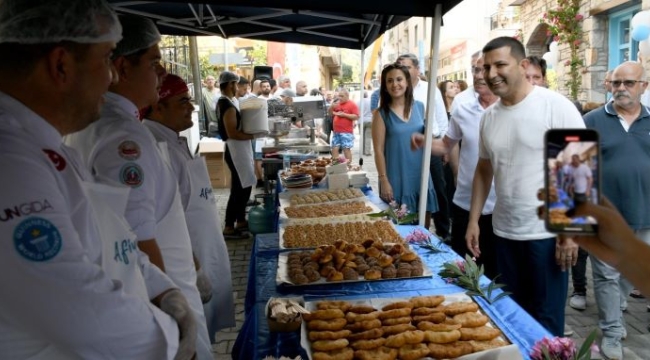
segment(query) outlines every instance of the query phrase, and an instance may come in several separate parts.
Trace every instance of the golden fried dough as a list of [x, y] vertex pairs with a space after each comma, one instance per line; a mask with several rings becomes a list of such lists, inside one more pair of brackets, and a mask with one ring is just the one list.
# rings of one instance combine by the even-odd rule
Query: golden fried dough
[[437, 295], [435, 296], [425, 296], [413, 297], [410, 301], [413, 305], [414, 308], [425, 307], [433, 308], [441, 304], [445, 300], [444, 296]]
[[379, 337], [379, 338], [363, 340], [357, 340], [351, 343], [351, 347], [355, 349], [356, 350], [369, 350], [377, 348], [383, 346], [386, 340], [385, 338]]
[[343, 329], [347, 325], [347, 321], [343, 318], [328, 320], [314, 320], [307, 322], [307, 326], [309, 330], [322, 331], [338, 331]]
[[395, 302], [387, 305], [382, 308], [382, 311], [387, 311], [395, 309], [406, 308], [411, 308], [414, 306], [408, 301], [398, 301], [400, 302]]
[[454, 316], [453, 319], [459, 322], [465, 328], [473, 328], [483, 326], [487, 324], [489, 320], [488, 317], [478, 312], [470, 312], [466, 313], [459, 314]]
[[316, 304], [318, 310], [337, 309], [339, 309], [344, 312], [344, 313], [348, 311], [352, 305], [349, 302], [345, 301], [321, 301]]
[[354, 350], [348, 347], [328, 352], [312, 352], [312, 360], [352, 360], [354, 357]]
[[441, 323], [439, 324], [426, 321], [422, 321], [417, 324], [417, 328], [420, 330], [427, 330], [431, 331], [444, 332], [456, 330], [460, 329], [462, 325], [461, 324], [457, 324]]
[[414, 323], [418, 323], [424, 321], [426, 321], [434, 323], [441, 323], [445, 321], [447, 316], [443, 313], [432, 313], [428, 315], [414, 316], [412, 318]]
[[362, 321], [349, 324], [343, 327], [354, 332], [358, 332], [370, 330], [372, 329], [381, 327], [381, 321], [378, 319], [373, 319], [375, 320]]
[[361, 360], [395, 360], [398, 355], [398, 350], [383, 346], [381, 347], [370, 350], [358, 350], [354, 352], [354, 358]]
[[500, 347], [508, 345], [508, 343], [500, 339], [496, 338], [488, 341], [477, 341], [473, 340], [469, 341], [470, 345], [472, 346], [473, 352], [478, 352], [491, 349]]
[[394, 318], [400, 317], [409, 316], [411, 312], [411, 308], [406, 307], [408, 308], [401, 308], [384, 311], [379, 314], [379, 319], [383, 319]]
[[376, 311], [376, 309], [369, 305], [352, 305], [348, 310], [349, 312], [353, 312], [359, 314], [363, 314], [370, 313]]
[[424, 338], [424, 332], [419, 330], [412, 330], [389, 336], [386, 341], [385, 346], [395, 348], [399, 348], [407, 344], [417, 344], [423, 342]]
[[445, 307], [444, 311], [446, 315], [452, 317], [459, 314], [469, 312], [476, 312], [479, 308], [477, 304], [473, 302], [469, 301], [467, 302], [457, 302], [449, 304]]
[[436, 307], [423, 307], [417, 308], [412, 310], [411, 315], [414, 316], [428, 315], [430, 314], [439, 312], [440, 313], [444, 313], [444, 306], [440, 305]]
[[473, 340], [484, 341], [491, 340], [501, 335], [501, 331], [495, 328], [487, 326], [481, 326], [483, 327], [471, 328], [462, 328], [459, 330], [461, 333], [461, 340]]
[[455, 330], [443, 332], [437, 332], [429, 330], [424, 331], [425, 336], [424, 338], [426, 342], [433, 343], [442, 344], [451, 343], [460, 339], [461, 335], [460, 330]]
[[420, 359], [428, 355], [430, 351], [427, 345], [422, 343], [416, 344], [407, 344], [399, 348], [399, 356], [400, 360], [415, 360]]
[[343, 338], [347, 338], [352, 332], [348, 330], [340, 330], [338, 331], [310, 331], [308, 335], [310, 341], [325, 340], [335, 340]]
[[384, 330], [380, 327], [372, 329], [352, 334], [347, 337], [350, 341], [375, 339], [382, 337], [384, 333]]
[[469, 343], [461, 341], [451, 343], [447, 344], [443, 344], [429, 343], [428, 346], [430, 351], [429, 356], [440, 359], [446, 359], [455, 358], [472, 353], [473, 350], [471, 345]]
[[381, 328], [384, 330], [384, 335], [389, 335], [401, 333], [406, 331], [415, 330], [416, 330], [416, 327], [410, 324], [398, 324], [400, 325], [385, 326]]
[[317, 310], [310, 313], [306, 313], [302, 314], [304, 320], [308, 321], [315, 320], [329, 320], [346, 317], [342, 310], [338, 309], [327, 309], [325, 310]]
[[359, 314], [352, 312], [348, 312], [345, 316], [346, 320], [350, 323], [357, 322], [373, 320], [377, 319], [380, 313], [379, 311], [375, 311], [370, 313], [364, 314]]
[[339, 339], [335, 340], [318, 340], [311, 343], [311, 346], [314, 351], [330, 351], [344, 348], [349, 345], [349, 341], [346, 339]]
[[404, 316], [406, 317], [390, 318], [389, 318], [382, 320], [382, 325], [387, 326], [397, 325], [402, 324], [407, 324], [411, 323], [412, 318], [409, 316]]

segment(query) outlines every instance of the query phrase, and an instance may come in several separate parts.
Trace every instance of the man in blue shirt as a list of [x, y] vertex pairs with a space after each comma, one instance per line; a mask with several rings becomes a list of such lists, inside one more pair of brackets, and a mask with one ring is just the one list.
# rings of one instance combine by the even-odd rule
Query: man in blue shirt
[[[647, 200], [650, 196], [650, 118], [647, 107], [641, 105], [640, 98], [648, 85], [642, 64], [634, 62], [624, 62], [613, 71], [611, 83], [613, 100], [604, 106], [589, 113], [584, 118], [587, 127], [598, 131], [600, 135], [602, 182], [602, 192], [612, 202], [641, 240], [650, 244], [650, 204]], [[627, 305], [626, 298], [632, 287], [615, 268], [592, 256], [594, 287], [599, 313], [599, 325], [603, 333], [601, 352], [608, 359], [622, 359], [622, 350], [621, 339], [626, 337], [627, 333], [622, 311]]]

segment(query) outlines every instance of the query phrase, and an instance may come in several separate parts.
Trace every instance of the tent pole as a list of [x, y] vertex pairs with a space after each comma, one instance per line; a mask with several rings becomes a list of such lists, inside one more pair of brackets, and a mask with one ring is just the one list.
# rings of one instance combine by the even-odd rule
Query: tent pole
[[198, 48], [196, 36], [189, 36], [188, 38], [190, 61], [190, 67], [193, 80], [192, 81], [193, 85], [194, 101], [196, 105], [200, 108], [199, 117], [199, 133], [203, 130], [207, 130], [207, 124], [202, 124], [202, 121], [207, 121], [202, 104], [202, 88], [200, 70], [200, 65], [198, 52]]
[[420, 191], [419, 206], [418, 210], [419, 214], [419, 225], [424, 226], [427, 199], [428, 187], [428, 182], [430, 175], [430, 158], [432, 142], [431, 130], [434, 122], [436, 113], [435, 104], [437, 68], [439, 57], [439, 52], [440, 32], [442, 16], [441, 4], [435, 4], [435, 12], [432, 21], [432, 29], [428, 66], [428, 88], [427, 111], [425, 131], [425, 139], [424, 154], [422, 164], [421, 182]]
[[365, 74], [364, 63], [365, 47], [363, 44], [361, 47], [361, 53], [360, 62], [361, 60], [360, 69], [360, 81], [359, 114], [360, 114], [359, 119], [357, 125], [359, 129], [359, 158], [362, 159], [364, 151], [363, 145], [364, 137], [364, 126], [363, 122], [364, 106], [364, 90], [365, 92], [364, 83]]

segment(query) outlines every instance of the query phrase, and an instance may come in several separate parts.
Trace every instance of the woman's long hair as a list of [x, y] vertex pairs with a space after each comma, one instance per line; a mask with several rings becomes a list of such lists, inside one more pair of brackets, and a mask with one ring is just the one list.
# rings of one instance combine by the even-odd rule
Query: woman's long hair
[[442, 95], [445, 106], [447, 112], [449, 112], [451, 107], [451, 103], [448, 99], [446, 94], [447, 90], [447, 86], [448, 82], [453, 84], [454, 82], [450, 80], [444, 80], [438, 84], [438, 87]]
[[407, 87], [404, 96], [405, 96], [404, 113], [404, 119], [409, 119], [414, 100], [413, 95], [413, 88], [408, 67], [394, 63], [388, 65], [383, 68], [381, 75], [380, 98], [380, 110], [388, 115], [390, 110], [390, 106], [392, 103], [392, 98], [387, 89], [386, 81], [388, 72], [396, 69], [401, 70], [407, 82]]

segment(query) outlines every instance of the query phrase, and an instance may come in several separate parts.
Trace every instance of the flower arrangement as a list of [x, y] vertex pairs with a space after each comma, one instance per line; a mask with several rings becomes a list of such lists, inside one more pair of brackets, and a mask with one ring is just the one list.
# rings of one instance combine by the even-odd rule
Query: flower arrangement
[[408, 243], [417, 245], [423, 248], [428, 250], [433, 253], [439, 253], [446, 251], [439, 247], [442, 243], [441, 239], [435, 244], [432, 242], [430, 234], [418, 228], [416, 228], [404, 238]]
[[547, 35], [553, 37], [554, 41], [567, 44], [570, 49], [570, 59], [566, 60], [564, 65], [569, 67], [568, 79], [564, 84], [568, 87], [571, 99], [577, 100], [578, 93], [581, 85], [581, 70], [584, 65], [583, 60], [579, 55], [582, 42], [582, 27], [581, 23], [584, 19], [583, 15], [578, 13], [580, 8], [580, 0], [558, 0], [558, 7], [554, 10], [550, 10], [540, 19], [540, 23], [546, 23], [549, 28]]
[[596, 331], [592, 331], [578, 351], [572, 339], [561, 337], [555, 337], [551, 339], [545, 338], [536, 342], [530, 354], [531, 360], [591, 360], [591, 353], [594, 340], [596, 336]]
[[465, 261], [459, 260], [443, 264], [443, 269], [437, 273], [441, 278], [446, 279], [448, 283], [453, 283], [467, 290], [466, 294], [470, 296], [482, 296], [488, 303], [492, 304], [510, 294], [509, 292], [504, 291], [500, 294], [493, 296], [494, 290], [504, 287], [506, 285], [495, 283], [496, 277], [486, 286], [481, 287], [480, 282], [480, 278], [484, 273], [484, 269], [482, 265], [480, 267], [476, 264], [475, 260], [466, 254]]
[[344, 155], [340, 155], [336, 158], [332, 158], [331, 166], [332, 165], [343, 164], [347, 164], [349, 161]]
[[405, 225], [412, 224], [418, 217], [418, 213], [410, 213], [406, 205], [404, 204], [399, 205], [394, 201], [390, 201], [388, 209], [375, 213], [368, 214], [368, 216], [373, 217], [382, 217], [390, 220], [394, 223], [400, 225]]

